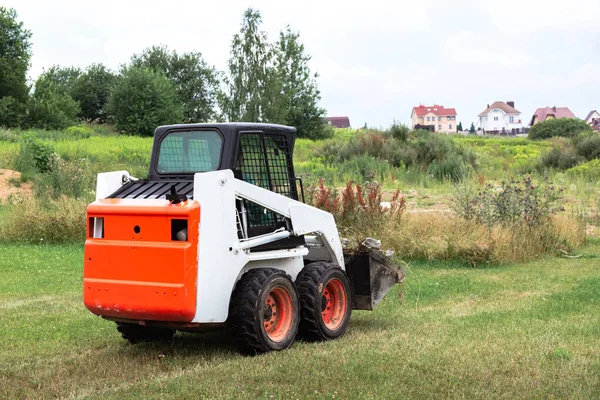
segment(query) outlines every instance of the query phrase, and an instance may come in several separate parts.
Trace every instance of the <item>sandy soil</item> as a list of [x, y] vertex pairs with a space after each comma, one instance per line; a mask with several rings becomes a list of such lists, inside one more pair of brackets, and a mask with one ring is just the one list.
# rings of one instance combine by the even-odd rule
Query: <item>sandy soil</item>
[[[16, 171], [5, 169], [0, 169], [0, 201], [5, 202], [10, 195], [27, 195], [31, 193], [32, 189], [30, 183], [24, 183], [20, 182], [20, 173]], [[14, 186], [16, 182], [18, 186]]]

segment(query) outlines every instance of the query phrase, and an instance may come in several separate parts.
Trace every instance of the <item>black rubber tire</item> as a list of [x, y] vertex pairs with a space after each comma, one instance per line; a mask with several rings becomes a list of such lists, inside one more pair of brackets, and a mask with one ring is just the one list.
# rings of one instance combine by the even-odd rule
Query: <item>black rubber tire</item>
[[117, 322], [117, 329], [122, 335], [123, 339], [128, 340], [131, 344], [135, 344], [143, 342], [168, 342], [172, 341], [175, 334], [175, 329], [143, 326], [138, 324]]
[[[299, 296], [301, 308], [301, 317], [299, 329], [299, 337], [304, 340], [311, 341], [331, 340], [336, 339], [344, 335], [348, 327], [352, 310], [352, 297], [350, 284], [345, 272], [330, 262], [319, 261], [308, 264], [301, 270], [296, 280]], [[321, 312], [323, 303], [323, 298], [322, 293], [328, 282], [334, 278], [338, 279], [342, 284], [344, 288], [346, 296], [346, 309], [341, 324], [334, 330], [328, 328], [324, 323]]]
[[[292, 345], [297, 335], [300, 316], [298, 295], [296, 287], [291, 279], [285, 272], [275, 269], [260, 268], [251, 270], [245, 273], [237, 283], [233, 291], [229, 309], [229, 315], [227, 324], [232, 338], [241, 353], [253, 355], [278, 350], [286, 349]], [[264, 304], [272, 289], [281, 285], [290, 294], [292, 305], [292, 317], [290, 327], [283, 340], [277, 342], [270, 339], [264, 327], [265, 313]]]

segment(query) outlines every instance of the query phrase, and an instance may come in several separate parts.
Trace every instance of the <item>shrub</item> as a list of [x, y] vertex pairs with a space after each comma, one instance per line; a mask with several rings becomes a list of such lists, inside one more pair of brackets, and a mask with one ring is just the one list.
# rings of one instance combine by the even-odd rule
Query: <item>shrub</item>
[[594, 159], [594, 160], [587, 162], [572, 168], [566, 171], [567, 175], [574, 177], [581, 177], [588, 180], [592, 182], [596, 182], [600, 181], [600, 159]]
[[441, 182], [446, 180], [454, 182], [460, 181], [467, 172], [467, 168], [461, 159], [456, 154], [441, 160], [432, 162], [428, 169], [428, 174], [431, 175]]
[[94, 130], [84, 125], [75, 125], [77, 126], [72, 126], [66, 129], [65, 132], [66, 136], [72, 139], [86, 139], [90, 137], [94, 134]]
[[32, 132], [26, 132], [24, 136], [17, 153], [12, 161], [12, 165], [14, 169], [23, 173], [34, 172], [44, 173], [50, 171], [50, 161], [55, 149], [50, 144], [40, 141]]
[[181, 122], [183, 117], [182, 108], [173, 85], [164, 75], [145, 68], [130, 67], [124, 70], [111, 92], [107, 105], [107, 110], [114, 122], [117, 129], [122, 132], [147, 136], [152, 136], [156, 126]]
[[600, 135], [594, 134], [579, 140], [576, 146], [577, 153], [589, 161], [591, 160], [600, 158]]
[[406, 125], [394, 123], [391, 127], [389, 131], [389, 132], [393, 138], [398, 139], [396, 140], [404, 141], [408, 140], [409, 136], [410, 130]]
[[591, 127], [584, 121], [574, 118], [562, 118], [558, 119], [550, 119], [532, 126], [527, 137], [534, 140], [547, 139], [553, 137], [565, 137], [569, 138], [574, 137], [583, 132], [591, 130]]
[[92, 171], [90, 162], [84, 158], [67, 161], [63, 160], [58, 154], [53, 153], [48, 164], [50, 169], [36, 179], [35, 192], [37, 197], [42, 199], [49, 198], [57, 199], [62, 196], [66, 196], [77, 199], [93, 200], [94, 196], [95, 175]]
[[[477, 160], [473, 152], [460, 146], [451, 138], [445, 135], [438, 135], [425, 131], [415, 131], [407, 135], [407, 140], [398, 139], [393, 136], [393, 129], [402, 129], [393, 127], [390, 132], [367, 131], [359, 134], [342, 143], [336, 140], [328, 141], [322, 146], [320, 153], [325, 163], [343, 163], [359, 160], [364, 164], [369, 159], [375, 160], [383, 167], [382, 161], [387, 162], [384, 168], [379, 168], [379, 172], [386, 169], [386, 173], [393, 167], [403, 167], [427, 171], [438, 180], [460, 180], [471, 167], [476, 167]], [[369, 180], [378, 175], [373, 175]], [[362, 172], [362, 168], [357, 169]], [[380, 174], [379, 179], [383, 179]]]
[[31, 96], [27, 104], [27, 112], [23, 124], [26, 127], [33, 127], [51, 130], [59, 130], [64, 129], [76, 123], [78, 112], [79, 114], [79, 105], [69, 95], [60, 93], [51, 88], [40, 90], [36, 90], [33, 96]]
[[488, 183], [479, 191], [475, 195], [474, 191], [460, 188], [455, 196], [454, 209], [458, 216], [468, 220], [473, 220], [485, 226], [490, 230], [494, 225], [513, 226], [521, 225], [532, 227], [540, 226], [548, 223], [551, 217], [560, 211], [564, 211], [562, 194], [564, 189], [557, 187], [546, 178], [537, 185], [529, 175], [521, 179], [513, 179], [496, 184]]
[[405, 196], [401, 195], [399, 189], [395, 192], [389, 202], [382, 202], [382, 186], [376, 182], [370, 182], [360, 185], [349, 181], [339, 196], [337, 190], [327, 187], [321, 179], [316, 187], [310, 189], [313, 206], [332, 213], [341, 232], [351, 235], [356, 238], [355, 247], [367, 236], [375, 237], [389, 224], [395, 224], [399, 226], [402, 216], [406, 209]]
[[542, 154], [540, 158], [540, 170], [544, 171], [550, 168], [564, 170], [571, 168], [579, 163], [583, 160], [572, 147], [561, 148], [555, 147], [548, 152]]

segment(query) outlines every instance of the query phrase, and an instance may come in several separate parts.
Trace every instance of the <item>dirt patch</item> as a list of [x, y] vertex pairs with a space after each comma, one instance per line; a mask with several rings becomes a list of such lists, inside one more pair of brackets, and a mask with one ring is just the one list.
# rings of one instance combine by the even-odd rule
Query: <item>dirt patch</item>
[[5, 202], [9, 196], [14, 195], [22, 196], [31, 194], [32, 190], [32, 187], [30, 183], [21, 182], [21, 176], [20, 172], [15, 171], [6, 169], [0, 169], [0, 201]]

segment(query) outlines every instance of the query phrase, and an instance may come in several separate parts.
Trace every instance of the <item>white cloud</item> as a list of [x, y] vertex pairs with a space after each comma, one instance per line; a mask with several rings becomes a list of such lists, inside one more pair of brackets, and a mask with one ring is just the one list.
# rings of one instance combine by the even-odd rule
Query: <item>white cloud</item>
[[517, 34], [555, 30], [567, 30], [575, 27], [579, 29], [588, 28], [598, 28], [598, 16], [600, 12], [600, 2], [596, 0], [570, 0], [566, 2], [562, 0], [503, 0], [502, 2], [488, 1], [482, 2], [489, 13], [492, 22], [501, 30]]

